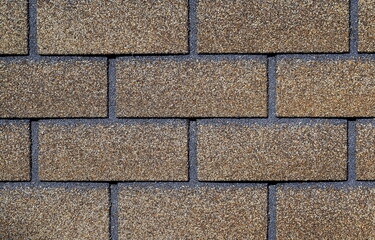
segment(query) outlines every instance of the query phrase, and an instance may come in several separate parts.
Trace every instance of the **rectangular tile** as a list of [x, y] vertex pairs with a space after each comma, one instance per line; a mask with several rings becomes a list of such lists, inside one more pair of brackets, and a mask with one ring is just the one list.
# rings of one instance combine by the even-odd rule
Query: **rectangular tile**
[[357, 123], [356, 128], [356, 175], [358, 180], [375, 180], [375, 120], [371, 123]]
[[358, 9], [358, 51], [363, 52], [375, 52], [375, 1], [371, 0], [359, 0], [358, 3], [359, 4]]

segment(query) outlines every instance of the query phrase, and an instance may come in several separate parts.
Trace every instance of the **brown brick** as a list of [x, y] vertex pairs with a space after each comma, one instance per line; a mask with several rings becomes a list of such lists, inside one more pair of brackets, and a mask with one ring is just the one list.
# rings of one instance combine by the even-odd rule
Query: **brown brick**
[[103, 0], [82, 0], [70, 1], [48, 0], [38, 0], [38, 53], [43, 54], [126, 54], [135, 53], [139, 54], [152, 53], [188, 53], [188, 0], [160, 0], [156, 1], [148, 0], [132, 0], [128, 1], [118, 0], [107, 1]]
[[255, 181], [278, 180], [284, 181], [291, 180], [346, 180], [347, 154], [346, 139], [346, 124], [331, 124], [327, 122], [312, 124], [255, 124], [230, 121], [226, 122], [204, 121], [198, 122], [197, 143], [198, 179], [204, 181]]
[[224, 188], [211, 188], [207, 187], [193, 188], [184, 187], [178, 188], [136, 187], [121, 187], [119, 194], [119, 238], [122, 239], [262, 239], [266, 240], [267, 230], [267, 191], [265, 187]]
[[373, 239], [375, 235], [374, 228], [375, 230], [375, 208], [374, 204], [375, 196], [375, 189], [364, 187], [335, 188], [331, 187], [322, 188], [312, 187], [297, 188], [291, 187], [282, 187], [277, 189], [277, 239], [342, 239]]
[[108, 214], [109, 210], [108, 193], [107, 188], [64, 188], [60, 187], [56, 188], [43, 188], [18, 187], [16, 188], [6, 188], [0, 190], [0, 207], [1, 211], [0, 218], [0, 239], [12, 239], [16, 240], [27, 239], [33, 240], [46, 239], [56, 240], [85, 239], [109, 239], [109, 218]]
[[30, 143], [29, 128], [29, 124], [25, 123], [0, 123], [0, 181], [26, 181], [30, 179], [30, 168]]
[[362, 124], [357, 124], [356, 129], [357, 133], [356, 142], [356, 171], [357, 179], [362, 180], [375, 180], [375, 123], [366, 123], [368, 124], [360, 123]]
[[313, 1], [299, 0], [274, 0], [266, 1], [258, 0], [252, 1], [234, 0], [200, 0], [197, 7], [198, 27], [198, 52], [203, 53], [256, 53], [279, 52], [349, 52], [349, 0], [317, 0]]
[[27, 17], [28, 13], [27, 10], [28, 0], [4, 0], [0, 2], [0, 54], [28, 54], [28, 24]]
[[290, 59], [281, 59], [277, 65], [277, 115], [281, 117], [368, 117], [375, 116], [375, 61], [370, 59], [330, 60], [312, 60]]
[[359, 7], [358, 40], [358, 50], [361, 52], [375, 52], [375, 1], [371, 0], [359, 0]]
[[117, 115], [121, 117], [245, 117], [267, 117], [267, 77], [265, 61], [255, 60], [185, 60], [180, 61], [174, 60], [158, 60], [119, 61], [117, 68], [117, 104], [118, 110]]
[[57, 62], [37, 61], [24, 61], [10, 62], [0, 61], [0, 79], [2, 79], [2, 84], [0, 87], [0, 117], [5, 118], [26, 118], [35, 117], [39, 118], [48, 117], [107, 117], [107, 67], [105, 61], [84, 61], [61, 61]]
[[151, 181], [155, 180], [184, 181], [188, 180], [187, 147], [187, 125], [185, 121], [167, 121], [163, 122], [149, 121], [109, 124], [90, 124], [62, 125], [49, 123], [41, 124], [39, 132], [39, 160], [40, 178], [48, 181], [52, 180], [63, 181], [67, 180], [90, 181], [118, 181], [137, 180], [142, 181], [147, 180]]

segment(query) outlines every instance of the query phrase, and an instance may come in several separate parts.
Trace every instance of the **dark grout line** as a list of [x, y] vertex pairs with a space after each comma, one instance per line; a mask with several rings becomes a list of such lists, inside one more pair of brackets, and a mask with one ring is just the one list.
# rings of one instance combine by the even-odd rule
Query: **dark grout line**
[[359, 54], [358, 53], [358, 0], [350, 0], [349, 14], [350, 38], [349, 49], [350, 47], [350, 54], [355, 55]]
[[118, 240], [118, 188], [117, 184], [110, 184], [109, 187], [109, 198], [110, 202], [109, 214], [110, 218], [109, 221], [109, 225], [110, 239], [113, 240]]
[[37, 0], [29, 0], [28, 3], [28, 14], [29, 32], [28, 41], [29, 57], [34, 58], [39, 58], [37, 47]]
[[189, 0], [188, 5], [189, 5], [188, 10], [189, 22], [188, 27], [189, 35], [188, 39], [189, 43], [189, 55], [197, 55], [197, 14], [196, 9], [197, 11], [196, 5], [197, 7], [197, 1], [195, 0]]
[[108, 118], [111, 119], [115, 119], [116, 117], [116, 59], [109, 58], [107, 62], [107, 75], [108, 87], [107, 91], [108, 97], [108, 101], [107, 105], [108, 109]]
[[276, 185], [274, 184], [268, 184], [267, 187], [267, 198], [268, 202], [267, 207], [267, 215], [268, 219], [267, 224], [268, 222], [267, 231], [267, 239], [270, 240], [276, 240]]
[[356, 138], [356, 121], [350, 120], [348, 121], [347, 134], [347, 140], [348, 146], [347, 144], [348, 152], [347, 158], [348, 160], [347, 169], [348, 175], [348, 179], [347, 177], [348, 182], [355, 182], [356, 180], [356, 167], [355, 158]]
[[198, 175], [197, 171], [198, 166], [197, 159], [197, 154], [196, 150], [197, 146], [197, 135], [196, 137], [197, 131], [197, 125], [196, 121], [189, 121], [188, 126], [188, 173], [189, 183], [193, 185], [197, 183], [198, 181]]
[[36, 121], [30, 121], [30, 128], [31, 148], [31, 157], [30, 174], [31, 174], [30, 178], [32, 183], [38, 183], [39, 181], [39, 173], [38, 175], [39, 169], [38, 159], [39, 147], [38, 133], [39, 131], [39, 123]]
[[267, 68], [268, 92], [268, 100], [267, 98], [268, 104], [268, 119], [276, 119], [276, 57], [268, 57], [267, 60]]

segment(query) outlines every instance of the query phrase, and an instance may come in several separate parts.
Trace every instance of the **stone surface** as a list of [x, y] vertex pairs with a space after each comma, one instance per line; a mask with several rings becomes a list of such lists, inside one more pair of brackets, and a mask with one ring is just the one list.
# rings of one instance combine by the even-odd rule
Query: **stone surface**
[[320, 188], [306, 187], [302, 188], [284, 187], [280, 187], [277, 191], [277, 239], [342, 239], [372, 239], [375, 235], [375, 188], [359, 187], [352, 187], [337, 189], [332, 187]]
[[253, 187], [235, 188], [231, 187], [215, 188], [210, 188], [206, 187], [196, 188], [180, 187], [182, 188], [120, 187], [119, 194], [119, 239], [263, 239], [267, 239], [267, 189], [264, 187]]
[[370, 59], [361, 59], [342, 60], [313, 60], [291, 59], [282, 59], [277, 62], [277, 115], [280, 117], [374, 117], [375, 115], [375, 61]]
[[161, 122], [151, 121], [105, 124], [87, 124], [63, 125], [46, 123], [40, 125], [39, 136], [39, 175], [41, 180], [72, 181], [126, 181], [130, 180], [147, 181], [188, 181], [187, 126], [186, 122], [177, 120]]
[[54, 62], [40, 61], [29, 61], [24, 60], [13, 62], [0, 61], [0, 78], [3, 82], [0, 86], [0, 118], [41, 118], [50, 117], [54, 118], [61, 117], [107, 117], [107, 67], [105, 61], [90, 61], [86, 60], [76, 61], [71, 60]]
[[268, 1], [256, 0], [252, 1], [234, 0], [199, 0], [197, 4], [198, 32], [198, 52], [203, 53], [255, 53], [302, 52], [349, 52], [349, 0], [317, 0], [313, 1], [301, 0], [272, 0]]
[[35, 240], [44, 239], [58, 240], [85, 239], [109, 239], [109, 211], [108, 192], [107, 188], [44, 188], [17, 187], [0, 189], [0, 207], [1, 211], [0, 218], [0, 239], [24, 240], [25, 239]]
[[305, 180], [346, 180], [347, 144], [346, 124], [331, 124], [327, 123], [305, 124], [248, 124], [237, 122], [204, 121], [198, 122], [197, 141], [198, 179], [204, 181], [268, 181], [273, 180], [278, 181]]
[[21, 54], [23, 55], [28, 53], [28, 19], [27, 21], [28, 13], [28, 0], [4, 0], [0, 2], [0, 54]]
[[267, 117], [267, 83], [266, 62], [259, 60], [186, 60], [157, 60], [148, 60], [120, 61], [117, 65], [117, 116], [122, 117]]
[[135, 54], [158, 53], [188, 53], [188, 0], [131, 0], [127, 1], [119, 0], [106, 1], [102, 0], [77, 0], [73, 1], [45, 0], [38, 0], [38, 53], [43, 54]]
[[356, 173], [357, 179], [362, 180], [375, 180], [375, 122], [371, 123], [361, 123], [357, 124], [356, 129], [357, 133], [356, 134]]
[[358, 20], [358, 50], [361, 52], [375, 52], [375, 1], [371, 0], [359, 0], [358, 2], [359, 6], [358, 9], [359, 13]]
[[26, 181], [30, 179], [30, 143], [29, 128], [29, 124], [24, 122], [22, 123], [0, 123], [0, 181]]

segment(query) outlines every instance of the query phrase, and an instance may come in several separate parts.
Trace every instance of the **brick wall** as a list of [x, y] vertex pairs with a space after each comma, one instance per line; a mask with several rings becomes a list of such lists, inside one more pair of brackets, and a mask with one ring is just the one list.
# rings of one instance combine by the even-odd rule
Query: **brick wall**
[[318, 239], [375, 239], [375, 2], [370, 0], [134, 0], [0, 0], [0, 239]]

